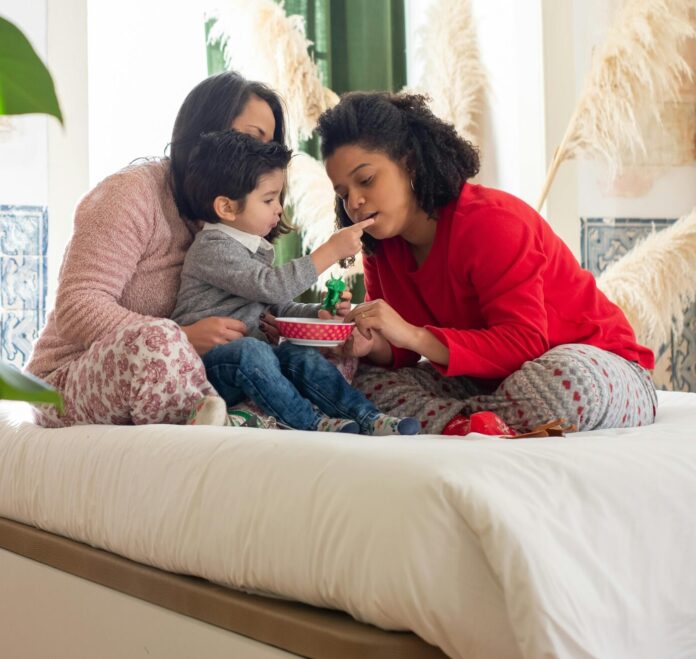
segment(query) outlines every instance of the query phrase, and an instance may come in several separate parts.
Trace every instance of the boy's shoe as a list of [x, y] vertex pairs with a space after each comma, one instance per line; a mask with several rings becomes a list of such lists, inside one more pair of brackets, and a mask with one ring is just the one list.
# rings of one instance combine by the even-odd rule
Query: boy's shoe
[[241, 409], [228, 408], [227, 410], [229, 425], [237, 427], [246, 427], [261, 428], [265, 427], [259, 416], [245, 410]]
[[278, 426], [275, 417], [264, 414], [263, 411], [254, 404], [249, 402], [245, 402], [237, 405], [233, 408], [228, 408], [227, 411], [231, 425], [265, 429], [276, 429]]
[[316, 429], [317, 431], [326, 432], [350, 433], [359, 434], [360, 432], [360, 428], [357, 422], [349, 419], [333, 418], [326, 416], [322, 416], [320, 419]]
[[225, 402], [221, 397], [209, 395], [203, 397], [197, 401], [186, 422], [186, 425], [202, 425], [225, 426], [230, 425]]
[[201, 398], [195, 405], [186, 423], [188, 425], [206, 425], [263, 428], [275, 427], [275, 419], [271, 417], [265, 417], [252, 411], [249, 406], [242, 404], [236, 408], [227, 408], [225, 401], [221, 397], [209, 395]]
[[421, 425], [417, 418], [409, 417], [402, 418], [390, 416], [385, 414], [380, 414], [370, 422], [367, 434], [375, 436], [402, 435], [415, 435], [420, 433]]

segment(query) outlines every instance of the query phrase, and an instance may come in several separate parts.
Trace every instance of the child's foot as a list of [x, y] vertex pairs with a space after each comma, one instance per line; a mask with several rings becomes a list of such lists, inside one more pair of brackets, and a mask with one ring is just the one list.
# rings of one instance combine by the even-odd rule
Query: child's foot
[[360, 434], [360, 429], [358, 423], [350, 419], [332, 418], [322, 415], [316, 429], [317, 431], [326, 432], [351, 433]]
[[221, 397], [209, 395], [203, 397], [197, 401], [186, 422], [187, 425], [202, 425], [225, 426], [230, 425], [228, 417], [227, 408], [225, 402]]
[[367, 434], [376, 436], [399, 435], [412, 435], [419, 434], [421, 428], [421, 424], [416, 418], [410, 417], [400, 418], [391, 416], [384, 414], [380, 414], [370, 422]]

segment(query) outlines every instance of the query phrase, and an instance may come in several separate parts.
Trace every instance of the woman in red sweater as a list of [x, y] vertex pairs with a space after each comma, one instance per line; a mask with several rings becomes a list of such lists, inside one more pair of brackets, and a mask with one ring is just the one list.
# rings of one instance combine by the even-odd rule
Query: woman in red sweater
[[621, 310], [598, 290], [592, 274], [582, 268], [548, 223], [528, 205], [510, 194], [466, 182], [478, 172], [479, 161], [476, 149], [430, 112], [422, 95], [353, 92], [320, 118], [318, 131], [322, 139], [322, 154], [337, 195], [337, 222], [341, 227], [372, 217], [375, 221], [363, 236], [366, 301], [346, 317], [358, 326], [344, 350], [382, 368], [361, 367], [356, 382], [383, 411], [399, 416], [419, 416], [425, 432], [456, 434], [466, 425], [464, 416], [480, 410], [492, 410], [519, 432], [560, 417], [582, 429], [625, 427], [653, 423], [656, 410], [656, 394], [649, 370], [655, 365], [652, 351], [636, 343], [635, 335]]

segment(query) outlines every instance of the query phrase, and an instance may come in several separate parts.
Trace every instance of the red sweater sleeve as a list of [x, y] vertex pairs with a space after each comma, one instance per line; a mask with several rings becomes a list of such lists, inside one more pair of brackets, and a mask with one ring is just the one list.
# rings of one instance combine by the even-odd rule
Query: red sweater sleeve
[[[384, 298], [379, 276], [378, 270], [371, 257], [363, 256], [364, 283], [366, 292], [365, 300], [368, 301]], [[421, 356], [417, 353], [391, 345], [392, 355], [392, 367], [397, 368], [414, 365], [420, 360]]]
[[463, 330], [426, 326], [450, 351], [449, 365], [445, 368], [432, 364], [448, 376], [465, 375], [484, 378], [504, 378], [516, 370], [526, 361], [538, 357], [549, 349], [548, 328], [543, 293], [543, 275], [546, 265], [546, 258], [531, 227], [522, 219], [503, 209], [497, 208], [490, 212], [469, 214], [460, 222], [455, 222], [450, 247], [457, 256], [450, 259], [451, 276], [472, 285], [476, 293], [485, 325], [485, 329]]
[[135, 272], [151, 237], [154, 224], [154, 205], [153, 192], [136, 176], [127, 172], [121, 172], [106, 179], [82, 199], [76, 210], [74, 232], [66, 251], [60, 274], [60, 283], [56, 298], [55, 317], [58, 330], [63, 338], [87, 347], [113, 330], [144, 317], [120, 305], [119, 300], [126, 285]]

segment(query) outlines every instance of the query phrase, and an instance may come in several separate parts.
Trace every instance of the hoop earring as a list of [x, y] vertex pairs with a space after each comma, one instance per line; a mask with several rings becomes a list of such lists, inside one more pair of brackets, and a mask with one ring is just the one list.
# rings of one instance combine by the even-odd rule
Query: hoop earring
[[415, 188], [414, 185], [413, 180], [414, 179], [410, 178], [410, 186], [413, 192], [415, 192]]

